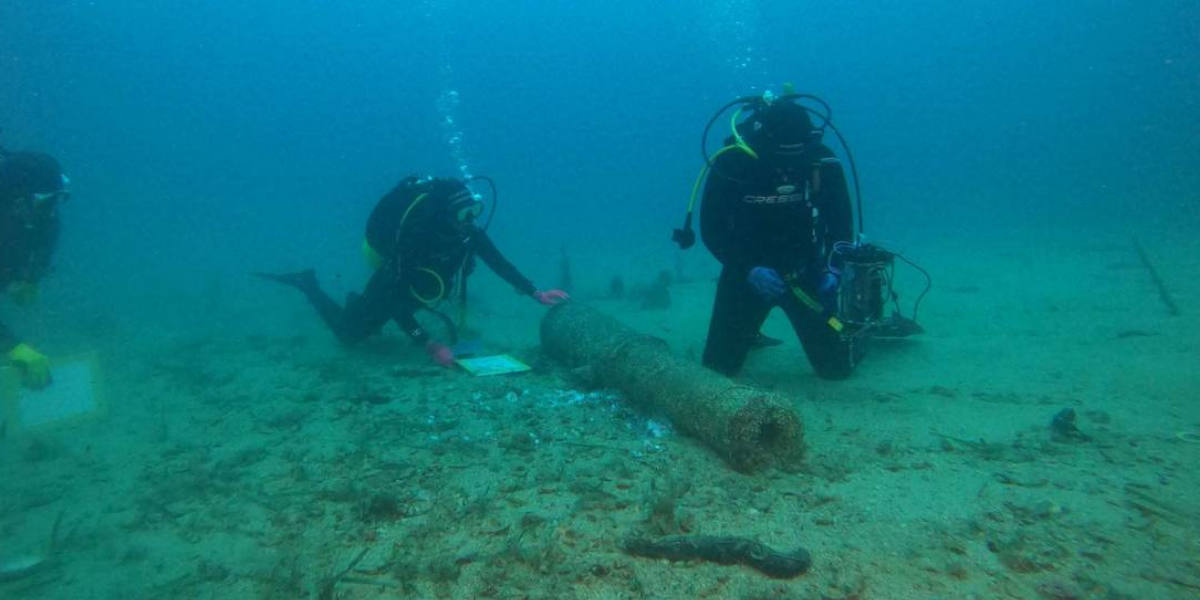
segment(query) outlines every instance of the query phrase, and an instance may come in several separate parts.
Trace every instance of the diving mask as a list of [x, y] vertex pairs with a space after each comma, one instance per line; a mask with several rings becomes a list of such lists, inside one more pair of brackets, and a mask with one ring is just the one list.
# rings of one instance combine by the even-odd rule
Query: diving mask
[[482, 214], [484, 207], [483, 202], [473, 199], [470, 203], [457, 208], [455, 212], [455, 220], [459, 223], [465, 223], [476, 220]]
[[45, 203], [52, 200], [61, 203], [67, 201], [70, 196], [69, 188], [70, 180], [66, 175], [61, 175], [61, 188], [55, 191], [43, 193], [31, 193], [29, 196], [35, 206], [43, 205]]
[[454, 223], [460, 226], [473, 221], [481, 215], [484, 207], [483, 203], [478, 196], [474, 194], [464, 186], [450, 196], [448, 204], [449, 213], [453, 218]]

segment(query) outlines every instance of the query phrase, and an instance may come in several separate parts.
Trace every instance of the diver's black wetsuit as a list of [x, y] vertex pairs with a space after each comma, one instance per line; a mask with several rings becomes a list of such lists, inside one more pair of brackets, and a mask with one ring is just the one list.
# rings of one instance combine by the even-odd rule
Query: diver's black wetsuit
[[[43, 155], [16, 153], [0, 155], [0, 294], [15, 282], [37, 283], [49, 270], [51, 258], [57, 244], [60, 228], [57, 208], [53, 201], [35, 207], [28, 195], [33, 191], [50, 185], [40, 181], [31, 181], [31, 168], [25, 166], [29, 159], [39, 162], [48, 160], [53, 163], [54, 177], [61, 178], [57, 163]], [[0, 321], [0, 355], [6, 354], [19, 343], [19, 339]]]
[[449, 294], [462, 274], [471, 268], [471, 256], [477, 256], [521, 294], [532, 295], [537, 289], [499, 251], [484, 231], [473, 225], [460, 228], [447, 227], [443, 215], [445, 198], [462, 184], [451, 180], [434, 180], [428, 187], [428, 196], [414, 206], [414, 191], [409, 180], [405, 180], [380, 200], [368, 221], [367, 241], [384, 261], [371, 278], [362, 294], [349, 294], [344, 307], [340, 306], [317, 286], [315, 280], [298, 286], [342, 344], [354, 344], [379, 331], [389, 320], [393, 320], [417, 342], [429, 342], [429, 336], [414, 317], [415, 313]]
[[741, 368], [755, 338], [772, 307], [778, 305], [785, 311], [817, 375], [826, 378], [844, 378], [850, 374], [860, 349], [851, 348], [826, 322], [828, 316], [809, 308], [789, 292], [775, 303], [762, 299], [751, 287], [746, 278], [753, 267], [769, 267], [814, 299], [834, 241], [853, 241], [853, 218], [844, 173], [831, 150], [819, 143], [810, 143], [802, 154], [780, 155], [761, 152], [758, 160], [737, 149], [718, 156], [706, 182], [701, 209], [701, 235], [705, 244], [722, 265], [703, 361], [705, 366], [728, 375], [736, 374]]

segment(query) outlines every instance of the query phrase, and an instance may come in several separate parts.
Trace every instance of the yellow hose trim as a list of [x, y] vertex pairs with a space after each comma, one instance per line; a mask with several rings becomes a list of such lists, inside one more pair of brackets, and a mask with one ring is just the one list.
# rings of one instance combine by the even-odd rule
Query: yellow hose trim
[[743, 139], [737, 127], [738, 120], [742, 112], [740, 107], [733, 115], [731, 119], [731, 128], [735, 142], [735, 146], [740, 148], [755, 159], [759, 158], [757, 154]]
[[[385, 260], [370, 244], [369, 239], [364, 239], [360, 249], [367, 263], [372, 269], [377, 270], [384, 264]], [[413, 209], [419, 204], [424, 201], [429, 193], [423, 193], [418, 195], [404, 212], [397, 228], [396, 237], [399, 240], [404, 225]]]
[[27, 387], [38, 389], [46, 387], [51, 381], [51, 374], [50, 359], [25, 343], [20, 343], [7, 353], [7, 358], [19, 368], [22, 381]]
[[445, 291], [445, 282], [436, 271], [428, 268], [418, 268], [416, 270], [430, 275], [438, 285], [438, 292], [431, 298], [422, 297], [411, 285], [409, 290], [413, 297], [427, 306], [432, 307], [436, 305], [444, 297]]
[[816, 312], [823, 312], [823, 306], [820, 304], [798, 286], [792, 285], [794, 286], [789, 286], [794, 296], [809, 308]]
[[[814, 312], [821, 313], [825, 312], [823, 306], [806, 293], [798, 286], [790, 286], [793, 295]], [[826, 322], [836, 332], [841, 333], [844, 328], [843, 323], [835, 316], [830, 316]]]
[[695, 181], [693, 187], [687, 210], [689, 214], [693, 212], [698, 198], [702, 183], [710, 170], [709, 164], [726, 152], [735, 149], [739, 149], [744, 151], [757, 160], [757, 156], [748, 146], [735, 144], [724, 147], [715, 153], [708, 162], [702, 168]]
[[399, 224], [399, 228], [401, 231], [409, 215], [414, 208], [426, 199], [429, 194], [426, 192], [417, 196], [403, 214]]
[[361, 246], [361, 251], [367, 263], [374, 270], [378, 270], [385, 262], [383, 257], [370, 245], [369, 240], [364, 239]]
[[709, 164], [705, 164], [699, 173], [694, 183], [687, 210], [688, 215], [692, 213], [698, 196], [701, 184], [710, 170]]
[[759, 158], [757, 154], [743, 139], [737, 127], [738, 121], [742, 113], [742, 108], [740, 108], [732, 114], [730, 125], [734, 139], [734, 143], [724, 147], [718, 151], [709, 159], [701, 170], [695, 181], [688, 206], [687, 213], [691, 214], [694, 210], [702, 182], [710, 170], [710, 165], [720, 156], [726, 152], [733, 149], [739, 149], [743, 151], [755, 160]]

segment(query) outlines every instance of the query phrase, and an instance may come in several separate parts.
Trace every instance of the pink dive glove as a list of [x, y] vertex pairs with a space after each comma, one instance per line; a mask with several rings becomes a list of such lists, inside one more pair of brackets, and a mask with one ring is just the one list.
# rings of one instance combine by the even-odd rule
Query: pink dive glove
[[444, 367], [448, 367], [452, 365], [454, 361], [454, 353], [450, 347], [435, 341], [431, 340], [426, 343], [425, 348], [426, 352], [434, 363]]
[[549, 290], [545, 291], [536, 291], [532, 294], [535, 299], [542, 304], [548, 306], [552, 306], [570, 298], [566, 292], [559, 290]]

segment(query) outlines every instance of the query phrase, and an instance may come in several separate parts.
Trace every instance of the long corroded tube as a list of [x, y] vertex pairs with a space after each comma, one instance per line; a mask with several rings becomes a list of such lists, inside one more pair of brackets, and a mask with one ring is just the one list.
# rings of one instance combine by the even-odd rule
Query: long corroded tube
[[706, 443], [737, 470], [748, 472], [775, 465], [798, 462], [803, 453], [803, 428], [800, 420], [784, 399], [776, 395], [740, 385], [703, 367], [675, 359], [665, 341], [633, 331], [612, 318], [580, 303], [565, 303], [551, 309], [542, 321], [541, 342], [548, 355], [572, 368], [591, 367], [597, 385], [618, 389], [631, 401], [647, 409], [664, 413], [680, 431]]

